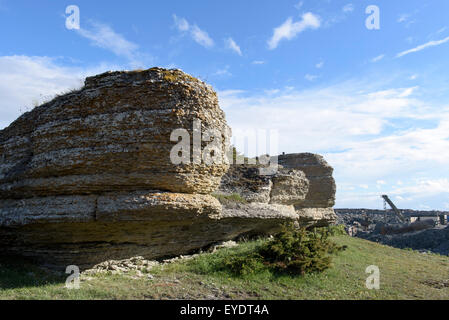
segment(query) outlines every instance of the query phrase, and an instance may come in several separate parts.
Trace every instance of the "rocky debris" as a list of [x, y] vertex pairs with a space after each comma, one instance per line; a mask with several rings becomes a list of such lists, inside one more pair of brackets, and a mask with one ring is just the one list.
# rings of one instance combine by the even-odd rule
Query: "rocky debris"
[[[336, 209], [337, 217], [337, 224], [345, 225], [345, 228], [349, 235], [384, 244], [403, 249], [407, 248], [424, 252], [432, 252], [444, 255], [449, 255], [449, 226], [435, 225], [435, 219], [425, 219], [411, 223], [399, 223], [394, 213], [390, 210], [360, 209]], [[432, 212], [409, 210], [403, 210], [406, 216], [430, 215], [434, 213], [439, 214], [443, 213], [439, 211]]]
[[[395, 215], [391, 209], [383, 210], [378, 209], [356, 208], [349, 209], [347, 208], [340, 208], [335, 210], [336, 214], [340, 217], [352, 217], [362, 215], [369, 215], [367, 216], [378, 217], [375, 219], [380, 219], [384, 216], [387, 218]], [[432, 216], [437, 217], [441, 215], [449, 215], [449, 211], [443, 211], [433, 210], [429, 211], [408, 209], [400, 209], [402, 214], [407, 217]]]
[[[188, 255], [182, 255], [175, 257], [158, 261], [159, 260], [148, 260], [141, 256], [132, 257], [128, 259], [116, 260], [110, 260], [104, 261], [82, 272], [82, 276], [86, 278], [93, 275], [105, 273], [118, 274], [124, 274], [133, 273], [138, 277], [145, 277], [152, 280], [155, 277], [149, 274], [152, 268], [181, 261], [190, 260], [198, 257], [201, 252], [199, 253]], [[220, 249], [232, 248], [238, 246], [237, 242], [231, 240], [216, 244], [210, 247], [207, 252], [213, 253]]]
[[106, 273], [117, 274], [121, 274], [133, 272], [138, 276], [143, 277], [145, 272], [147, 275], [152, 268], [160, 265], [160, 262], [153, 260], [148, 260], [140, 256], [127, 259], [119, 260], [111, 260], [105, 261], [94, 266], [90, 269], [83, 271], [82, 275], [86, 277], [91, 276], [97, 274]]
[[358, 234], [359, 237], [372, 241], [403, 249], [411, 249], [425, 252], [428, 251], [444, 255], [449, 255], [449, 226], [445, 227], [440, 227], [404, 233], [389, 234], [373, 233], [363, 232]]
[[237, 242], [230, 240], [231, 241], [226, 241], [220, 244], [213, 246], [211, 251], [209, 251], [213, 253], [215, 252], [219, 249], [226, 249], [233, 248], [237, 246], [238, 246]]
[[278, 156], [279, 164], [278, 169], [270, 174], [261, 175], [262, 166], [252, 165], [232, 165], [228, 171], [223, 177], [217, 194], [230, 196], [236, 194], [243, 198], [247, 203], [241, 203], [226, 200], [223, 196], [219, 198], [223, 206], [223, 214], [230, 216], [241, 214], [245, 211], [247, 215], [257, 216], [262, 215], [267, 215], [271, 217], [298, 222], [300, 225], [308, 227], [315, 226], [325, 226], [335, 222], [336, 216], [332, 208], [334, 204], [336, 187], [332, 176], [333, 170], [322, 156], [308, 153], [302, 154], [290, 154]]

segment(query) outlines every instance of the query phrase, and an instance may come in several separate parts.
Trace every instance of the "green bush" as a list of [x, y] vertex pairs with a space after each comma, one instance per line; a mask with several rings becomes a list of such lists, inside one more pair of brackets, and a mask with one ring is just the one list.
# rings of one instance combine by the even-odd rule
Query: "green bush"
[[258, 272], [267, 268], [272, 271], [297, 275], [302, 275], [308, 273], [322, 272], [331, 266], [331, 255], [345, 249], [345, 247], [339, 247], [333, 242], [329, 240], [329, 230], [326, 228], [316, 229], [309, 231], [303, 228], [297, 230], [291, 223], [283, 226], [282, 231], [274, 236], [271, 240], [259, 247], [253, 255], [242, 257], [232, 257], [225, 261], [225, 267], [235, 274], [240, 275], [245, 275]]
[[327, 227], [327, 229], [329, 233], [330, 236], [335, 236], [346, 235], [348, 234], [345, 229], [345, 226], [341, 224], [337, 225], [331, 225]]
[[262, 262], [263, 260], [259, 254], [256, 253], [251, 256], [232, 256], [225, 260], [224, 267], [229, 270], [234, 274], [241, 276], [257, 273], [265, 269], [266, 268]]

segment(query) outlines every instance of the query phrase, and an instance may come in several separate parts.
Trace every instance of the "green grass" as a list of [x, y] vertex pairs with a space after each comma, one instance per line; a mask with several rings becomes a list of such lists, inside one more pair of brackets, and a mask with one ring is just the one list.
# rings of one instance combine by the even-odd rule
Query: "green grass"
[[[226, 258], [232, 255], [247, 255], [265, 240], [244, 242], [237, 247], [229, 249], [221, 249], [212, 254], [204, 253], [193, 259], [160, 266], [149, 271], [154, 275], [153, 281], [147, 278], [133, 279], [128, 275], [97, 275], [88, 280], [83, 280], [79, 290], [69, 290], [64, 287], [66, 274], [52, 274], [22, 261], [0, 261], [0, 299], [449, 299], [449, 257], [397, 249], [360, 239], [346, 236], [336, 236], [332, 238], [338, 245], [345, 245], [349, 248], [333, 257], [333, 267], [321, 273], [302, 276], [294, 276], [275, 274], [266, 270], [258, 274], [236, 277], [221, 267]], [[365, 287], [365, 281], [368, 275], [364, 271], [368, 265], [377, 265], [380, 269], [380, 290], [370, 290]]]

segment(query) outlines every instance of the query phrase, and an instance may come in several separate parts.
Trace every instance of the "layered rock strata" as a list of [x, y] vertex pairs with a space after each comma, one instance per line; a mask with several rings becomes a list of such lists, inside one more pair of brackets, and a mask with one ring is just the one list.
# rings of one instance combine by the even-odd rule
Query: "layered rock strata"
[[172, 131], [183, 128], [192, 138], [194, 121], [200, 123], [200, 132], [214, 131], [221, 135], [220, 151], [224, 153], [229, 132], [223, 111], [219, 107], [216, 93], [210, 86], [180, 71], [155, 68], [149, 70], [126, 72], [110, 72], [86, 79], [84, 88], [59, 97], [24, 114], [0, 133], [0, 244], [2, 253], [16, 253], [37, 258], [50, 265], [76, 264], [86, 266], [113, 258], [128, 258], [133, 255], [142, 255], [149, 258], [181, 254], [222, 239], [232, 238], [239, 230], [219, 232], [220, 227], [221, 204], [209, 194], [218, 187], [222, 176], [229, 167], [224, 161], [210, 164], [189, 162], [174, 165], [170, 158], [171, 150], [178, 141], [172, 141]]
[[[325, 226], [335, 222], [336, 218], [333, 208], [335, 201], [336, 186], [332, 176], [333, 168], [319, 155], [308, 153], [278, 155], [278, 170], [269, 175], [261, 175], [259, 167], [252, 165], [233, 165], [223, 177], [218, 193], [225, 196], [238, 195], [248, 204], [239, 202], [238, 206], [257, 215], [257, 205], [279, 212], [294, 212], [292, 221], [297, 221], [303, 227]], [[226, 200], [222, 201], [224, 213], [235, 211], [233, 201]], [[286, 214], [285, 219], [290, 220]]]
[[309, 190], [304, 202], [294, 204], [295, 208], [304, 224], [310, 223], [320, 227], [336, 221], [336, 215], [333, 209], [335, 203], [336, 185], [333, 176], [333, 169], [326, 161], [323, 156], [317, 154], [307, 153], [298, 153], [296, 154], [291, 154], [279, 155], [278, 160], [279, 164], [285, 168], [291, 168], [304, 172], [309, 182]]

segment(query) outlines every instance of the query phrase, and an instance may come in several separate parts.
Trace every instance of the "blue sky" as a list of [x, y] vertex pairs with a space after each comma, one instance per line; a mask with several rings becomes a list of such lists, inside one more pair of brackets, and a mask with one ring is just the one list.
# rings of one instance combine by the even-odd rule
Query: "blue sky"
[[[181, 69], [213, 85], [219, 94], [220, 102], [234, 131], [246, 129], [274, 129], [279, 131], [279, 151], [322, 153], [334, 168], [337, 185], [337, 207], [382, 207], [380, 195], [387, 192], [401, 208], [449, 210], [449, 59], [449, 2], [445, 0], [419, 1], [364, 0], [242, 1], [129, 1], [125, 3], [109, 1], [41, 1], [0, 0], [0, 128], [5, 127], [23, 112], [61, 92], [82, 85], [83, 77], [110, 70], [145, 68], [156, 66]], [[80, 30], [66, 29], [66, 8], [70, 4], [80, 8]], [[380, 30], [368, 30], [364, 21], [370, 16], [365, 11], [370, 4], [379, 7]]]

